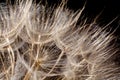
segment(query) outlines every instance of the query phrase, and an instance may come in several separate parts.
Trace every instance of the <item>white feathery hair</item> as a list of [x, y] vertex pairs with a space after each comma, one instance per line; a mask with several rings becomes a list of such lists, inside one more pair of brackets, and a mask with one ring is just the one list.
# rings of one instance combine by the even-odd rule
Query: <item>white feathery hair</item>
[[107, 27], [103, 28], [96, 24], [95, 21], [89, 24], [88, 25], [84, 19], [82, 25], [77, 24], [77, 22], [81, 15], [84, 9], [84, 8], [76, 12], [73, 11], [66, 8], [64, 2], [61, 3], [58, 7], [54, 8], [49, 8], [41, 4], [36, 4], [31, 0], [17, 0], [15, 4], [14, 5], [10, 5], [0, 4], [0, 80], [119, 80], [120, 78], [119, 73], [120, 75], [120, 70], [113, 60], [114, 55], [119, 51], [115, 48], [115, 43], [114, 41], [115, 37], [106, 29]]

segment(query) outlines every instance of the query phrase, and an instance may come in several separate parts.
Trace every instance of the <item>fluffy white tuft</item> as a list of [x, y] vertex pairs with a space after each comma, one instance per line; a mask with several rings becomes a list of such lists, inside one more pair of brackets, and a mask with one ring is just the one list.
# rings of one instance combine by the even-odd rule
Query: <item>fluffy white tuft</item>
[[84, 25], [78, 25], [77, 22], [84, 8], [79, 11], [75, 12], [72, 11], [65, 8], [65, 6], [63, 3], [56, 8], [46, 8], [48, 7], [41, 5], [43, 4], [36, 4], [31, 0], [18, 0], [13, 6], [9, 5], [10, 6], [6, 6], [2, 4], [0, 6], [0, 79], [3, 80], [119, 80], [120, 69], [119, 68], [115, 63], [113, 60], [114, 55], [118, 52], [114, 45], [114, 36], [108, 32], [105, 28], [100, 27], [96, 24], [94, 22], [90, 24], [87, 24], [84, 19], [83, 21]]

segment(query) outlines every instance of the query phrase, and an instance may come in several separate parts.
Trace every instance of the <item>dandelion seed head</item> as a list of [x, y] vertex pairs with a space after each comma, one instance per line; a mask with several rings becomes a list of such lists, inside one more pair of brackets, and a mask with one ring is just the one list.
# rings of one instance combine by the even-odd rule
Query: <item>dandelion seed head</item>
[[111, 44], [111, 43], [115, 43], [114, 39], [115, 39], [114, 35], [107, 31], [106, 28], [103, 28], [98, 25], [94, 21], [89, 24], [84, 20], [83, 19], [82, 25], [78, 24], [77, 23], [85, 7], [82, 9], [75, 12], [66, 8], [63, 4], [55, 8], [49, 7], [49, 8], [44, 5], [40, 4], [36, 4], [31, 0], [22, 1], [24, 0], [18, 0], [14, 5], [10, 5], [9, 3], [9, 6], [1, 4], [0, 5], [0, 79], [5, 80], [61, 80], [98, 80], [119, 79], [119, 67], [115, 65], [114, 58], [115, 54], [116, 54], [120, 51], [117, 49], [115, 49], [115, 44]]

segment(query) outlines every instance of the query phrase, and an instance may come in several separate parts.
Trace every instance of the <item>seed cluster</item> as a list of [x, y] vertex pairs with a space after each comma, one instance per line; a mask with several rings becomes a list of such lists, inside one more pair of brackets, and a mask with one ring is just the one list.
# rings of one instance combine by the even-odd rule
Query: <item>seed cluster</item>
[[31, 0], [19, 0], [13, 5], [6, 5], [0, 4], [0, 79], [3, 80], [119, 80], [120, 76], [119, 77], [120, 71], [120, 70], [113, 60], [115, 56], [114, 55], [118, 53], [118, 51], [115, 47], [115, 39], [113, 35], [108, 32], [107, 32], [106, 28], [99, 27], [95, 22], [95, 21], [90, 24], [87, 24], [86, 20], [83, 20], [82, 25], [78, 24], [77, 25], [78, 18], [79, 19], [84, 8], [76, 12], [74, 12], [65, 8], [64, 2], [62, 3], [57, 7], [56, 8], [44, 6], [41, 4], [36, 4]]

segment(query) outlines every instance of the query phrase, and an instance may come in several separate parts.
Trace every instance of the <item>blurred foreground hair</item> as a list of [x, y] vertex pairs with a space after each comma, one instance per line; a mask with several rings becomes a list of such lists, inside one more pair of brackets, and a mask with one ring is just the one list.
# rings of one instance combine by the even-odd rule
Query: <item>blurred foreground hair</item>
[[3, 80], [119, 80], [120, 78], [120, 70], [114, 59], [116, 54], [118, 54], [119, 50], [115, 48], [115, 38], [112, 33], [106, 30], [107, 26], [103, 27], [103, 28], [98, 26], [95, 22], [95, 20], [91, 23], [90, 24], [86, 23], [86, 20], [83, 20], [82, 25], [81, 24], [77, 24], [78, 20], [79, 19], [84, 8], [76, 12], [74, 12], [65, 8], [65, 5], [63, 1], [58, 7], [54, 8], [49, 8], [41, 4], [36, 4], [31, 0], [17, 0], [15, 4], [6, 6], [5, 4], [1, 4], [0, 7], [0, 79]]

